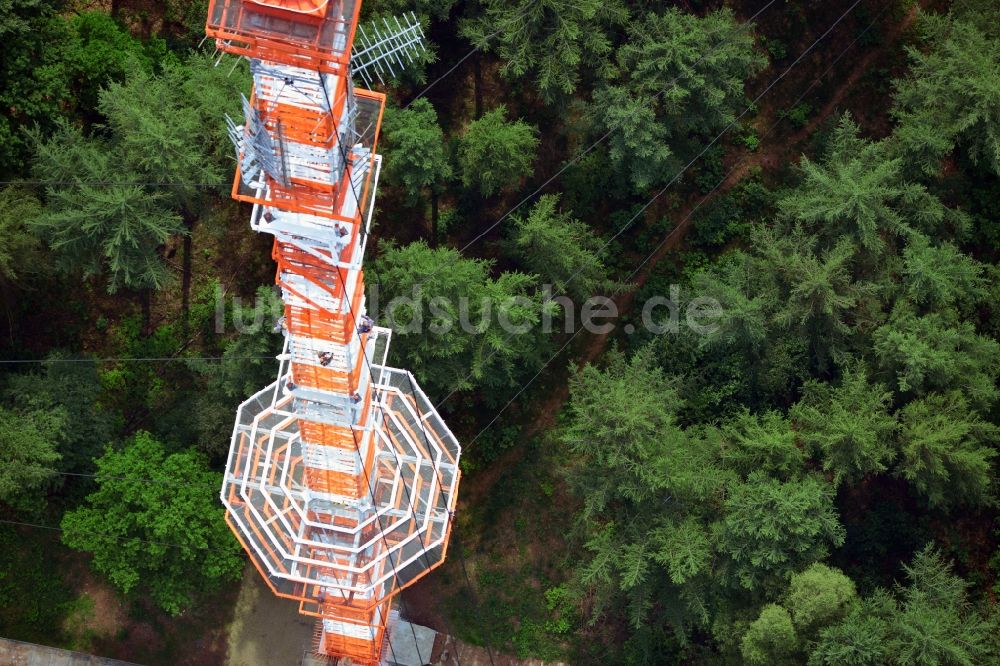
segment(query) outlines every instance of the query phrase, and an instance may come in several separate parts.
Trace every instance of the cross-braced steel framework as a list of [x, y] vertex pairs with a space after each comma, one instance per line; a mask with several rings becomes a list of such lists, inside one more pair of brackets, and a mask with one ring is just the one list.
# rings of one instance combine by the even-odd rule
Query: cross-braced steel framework
[[[394, 613], [391, 608], [394, 595], [444, 561], [459, 482], [460, 446], [410, 373], [385, 365], [392, 331], [377, 326], [366, 316], [363, 265], [381, 162], [376, 150], [385, 97], [352, 85], [351, 50], [361, 0], [211, 0], [206, 31], [221, 50], [250, 58], [254, 85], [241, 122], [227, 120], [238, 158], [232, 196], [252, 204], [251, 228], [274, 235], [273, 256], [277, 264], [276, 281], [283, 297], [285, 341], [277, 380], [239, 406], [221, 495], [230, 525], [275, 594], [299, 601], [301, 612], [318, 618], [315, 651], [366, 665], [379, 664]], [[400, 34], [380, 34], [363, 45], [376, 75], [382, 63], [412, 56], [420, 26], [412, 18], [399, 24]]]

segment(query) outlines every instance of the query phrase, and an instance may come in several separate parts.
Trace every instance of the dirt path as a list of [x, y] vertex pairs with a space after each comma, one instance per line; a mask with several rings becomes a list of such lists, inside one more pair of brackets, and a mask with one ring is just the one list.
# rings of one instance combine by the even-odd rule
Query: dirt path
[[[634, 287], [614, 298], [620, 317], [630, 312], [636, 295], [646, 283], [660, 261], [672, 251], [678, 248], [691, 226], [694, 211], [732, 190], [758, 168], [771, 172], [797, 157], [796, 153], [827, 119], [841, 108], [849, 94], [878, 59], [895, 47], [898, 41], [914, 23], [918, 15], [918, 2], [902, 18], [887, 31], [880, 47], [869, 51], [860, 58], [823, 107], [799, 130], [786, 137], [778, 136], [768, 142], [767, 147], [753, 153], [740, 152], [730, 156], [728, 161], [735, 164], [720, 185], [708, 195], [694, 194], [682, 207], [670, 213], [676, 223], [631, 282]], [[483, 495], [489, 492], [503, 476], [504, 471], [517, 462], [524, 453], [524, 446], [513, 449], [465, 485], [462, 501], [465, 505], [473, 504]], [[569, 395], [568, 385], [564, 382], [553, 389], [538, 407], [537, 416], [525, 430], [522, 439], [526, 440], [552, 426]], [[593, 362], [605, 352], [611, 338], [610, 332], [602, 334], [586, 334], [582, 344], [575, 345], [578, 350], [578, 367]], [[647, 212], [647, 222], [668, 213], [652, 205]], [[765, 127], [771, 127], [774, 119], [765, 117]]]
[[[633, 280], [634, 288], [615, 298], [619, 313], [624, 314], [630, 311], [636, 294], [646, 283], [660, 261], [671, 251], [677, 249], [691, 226], [694, 210], [731, 191], [756, 169], [774, 169], [794, 158], [796, 150], [812, 136], [828, 118], [840, 108], [848, 94], [871, 68], [874, 61], [895, 45], [900, 36], [911, 27], [918, 15], [918, 5], [914, 5], [899, 23], [895, 24], [886, 35], [883, 46], [865, 54], [852, 69], [850, 74], [837, 88], [827, 104], [802, 128], [784, 140], [771, 140], [767, 149], [757, 152], [738, 156], [738, 161], [719, 186], [708, 195], [695, 195], [673, 215], [679, 221], [670, 231]], [[593, 335], [580, 361], [581, 366], [598, 358], [606, 350], [610, 333]], [[768, 119], [767, 126], [771, 126], [772, 120]], [[551, 402], [556, 402], [554, 395]]]

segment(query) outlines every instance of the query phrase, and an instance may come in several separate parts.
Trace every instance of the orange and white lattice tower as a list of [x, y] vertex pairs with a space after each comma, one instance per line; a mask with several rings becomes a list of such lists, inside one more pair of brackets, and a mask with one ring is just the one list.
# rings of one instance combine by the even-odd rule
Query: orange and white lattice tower
[[393, 620], [393, 596], [444, 561], [458, 491], [460, 446], [410, 372], [385, 365], [392, 331], [375, 325], [366, 313], [363, 265], [381, 164], [376, 149], [385, 96], [353, 85], [352, 75], [368, 82], [406, 64], [423, 47], [420, 25], [412, 15], [369, 31], [356, 29], [361, 0], [210, 0], [207, 32], [221, 51], [249, 58], [254, 82], [252, 97], [243, 100], [244, 119], [228, 122], [239, 160], [232, 196], [253, 205], [250, 228], [274, 235], [273, 255], [285, 311], [278, 325], [286, 332], [277, 380], [239, 406], [221, 496], [232, 529], [275, 594], [298, 601], [300, 612], [318, 618], [314, 652], [354, 664], [380, 664]]

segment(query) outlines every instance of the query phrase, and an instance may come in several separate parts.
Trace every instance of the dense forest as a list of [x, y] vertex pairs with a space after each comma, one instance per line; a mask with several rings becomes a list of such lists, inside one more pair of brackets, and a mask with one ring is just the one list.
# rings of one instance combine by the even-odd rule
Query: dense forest
[[[1000, 462], [1000, 6], [993, 0], [689, 1], [597, 0], [366, 0], [363, 22], [414, 10], [427, 35], [427, 55], [379, 89], [388, 94], [379, 149], [384, 161], [369, 257], [369, 306], [394, 330], [392, 360], [414, 371], [464, 446], [462, 494], [448, 563], [402, 595], [403, 615], [496, 653], [578, 664], [999, 664]], [[271, 328], [280, 311], [268, 238], [248, 229], [248, 208], [229, 199], [235, 160], [223, 117], [240, 117], [239, 93], [250, 91], [249, 68], [203, 42], [204, 0], [0, 0], [0, 397], [0, 635], [153, 664], [225, 663], [225, 636], [246, 562], [217, 498], [236, 405], [275, 378], [281, 336]], [[476, 326], [427, 329], [465, 298]], [[618, 316], [581, 328], [584, 303], [598, 295]], [[709, 325], [692, 325], [690, 303], [713, 303]], [[406, 307], [379, 314], [377, 304], [416, 294]]]

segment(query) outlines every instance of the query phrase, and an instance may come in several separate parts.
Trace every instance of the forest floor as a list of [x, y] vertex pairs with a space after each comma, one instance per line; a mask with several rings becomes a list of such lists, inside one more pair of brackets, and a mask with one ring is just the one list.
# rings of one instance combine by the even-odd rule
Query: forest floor
[[[0, 596], [5, 604], [0, 609], [0, 627], [5, 637], [152, 666], [217, 666], [223, 663], [226, 650], [226, 633], [236, 602], [236, 591], [226, 588], [205, 596], [199, 605], [174, 618], [154, 607], [151, 601], [142, 597], [124, 597], [100, 575], [91, 571], [89, 559], [63, 545], [56, 532], [17, 528], [0, 534], [0, 559], [11, 566], [6, 572], [0, 572]], [[26, 584], [15, 586], [13, 577]]]
[[270, 666], [298, 666], [303, 653], [311, 648], [314, 621], [299, 614], [297, 603], [274, 596], [256, 569], [249, 563], [244, 572], [242, 583], [232, 622], [227, 629], [228, 643], [226, 666], [254, 666], [261, 663]]

